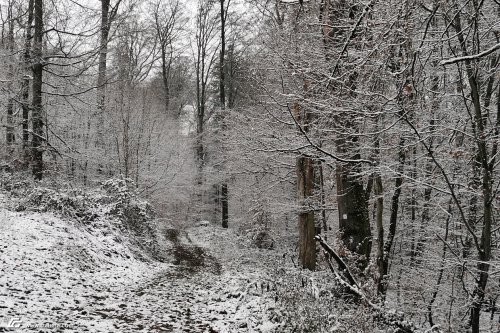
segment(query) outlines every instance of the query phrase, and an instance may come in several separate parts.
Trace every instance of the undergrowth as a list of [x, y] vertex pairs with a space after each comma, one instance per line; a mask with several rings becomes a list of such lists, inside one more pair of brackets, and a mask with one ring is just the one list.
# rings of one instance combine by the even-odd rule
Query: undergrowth
[[99, 230], [104, 233], [108, 233], [113, 229], [126, 234], [133, 244], [146, 251], [153, 259], [163, 261], [163, 257], [159, 249], [156, 226], [154, 220], [156, 216], [154, 209], [148, 202], [140, 199], [131, 180], [123, 178], [112, 178], [101, 183], [99, 187], [90, 189], [75, 187], [70, 183], [52, 179], [36, 182], [27, 177], [18, 174], [2, 173], [0, 177], [0, 187], [10, 198], [10, 209], [17, 211], [46, 212], [51, 212], [63, 218], [74, 220], [82, 226], [90, 229]]

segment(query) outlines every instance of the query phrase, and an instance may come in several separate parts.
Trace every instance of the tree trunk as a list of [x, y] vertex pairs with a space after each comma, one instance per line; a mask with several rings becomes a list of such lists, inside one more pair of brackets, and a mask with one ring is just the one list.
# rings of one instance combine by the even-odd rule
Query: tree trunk
[[[368, 195], [364, 187], [362, 179], [359, 175], [362, 166], [354, 161], [346, 163], [337, 163], [336, 171], [337, 202], [339, 218], [339, 226], [342, 242], [348, 250], [359, 255], [357, 262], [361, 269], [365, 268], [368, 263], [371, 250], [371, 234], [368, 207]], [[363, 18], [367, 11], [362, 12], [360, 7], [351, 5], [348, 11], [340, 10], [345, 3], [327, 0], [320, 2], [320, 14], [319, 18], [325, 51], [325, 59], [332, 67], [332, 74], [345, 78], [343, 83], [329, 82], [327, 86], [332, 92], [347, 100], [355, 100], [358, 75], [357, 69], [349, 61], [350, 56], [346, 56], [348, 43], [341, 41], [343, 34], [347, 33], [343, 27], [333, 27], [338, 25], [336, 21], [344, 21], [348, 24], [352, 24], [352, 19], [358, 12]], [[336, 116], [336, 124], [340, 133], [336, 140], [336, 148], [339, 155], [354, 160], [360, 159], [358, 137], [343, 133], [355, 133], [358, 126], [351, 113]], [[337, 62], [333, 63], [333, 54], [339, 53]], [[348, 39], [352, 39], [355, 35], [351, 33]], [[352, 31], [356, 30], [353, 26]]]
[[406, 156], [404, 149], [404, 140], [401, 136], [399, 144], [399, 158], [398, 175], [395, 181], [395, 186], [393, 195], [391, 199], [391, 210], [389, 224], [389, 229], [387, 239], [384, 244], [384, 248], [383, 250], [384, 254], [382, 262], [382, 268], [381, 272], [384, 279], [381, 291], [384, 295], [386, 293], [388, 285], [386, 278], [389, 273], [389, 264], [390, 258], [389, 254], [391, 253], [393, 243], [396, 232], [398, 215], [399, 205], [399, 200], [401, 192], [401, 188], [403, 181], [403, 172]]
[[21, 86], [22, 114], [22, 137], [24, 161], [25, 166], [28, 167], [31, 159], [30, 145], [29, 140], [29, 114], [30, 110], [29, 93], [29, 80], [31, 68], [30, 67], [31, 51], [32, 27], [34, 11], [34, 0], [29, 0], [28, 11], [28, 18], [26, 24], [25, 48], [23, 56], [25, 74], [22, 81]]
[[[225, 48], [226, 44], [225, 37], [225, 30], [226, 16], [227, 12], [224, 7], [224, 0], [220, 0], [220, 9], [221, 31], [221, 39], [220, 62], [220, 70], [219, 68], [220, 76], [219, 88], [220, 96], [220, 102], [222, 115], [221, 119], [222, 123], [222, 131], [225, 131], [225, 106], [226, 102], [225, 93]], [[228, 206], [228, 185], [224, 180], [221, 186], [221, 199], [222, 221], [222, 228], [228, 228], [229, 207]]]
[[225, 101], [225, 48], [226, 44], [225, 37], [225, 32], [226, 12], [224, 6], [224, 0], [220, 0], [220, 9], [221, 31], [221, 38], [220, 61], [219, 72], [220, 76], [219, 87], [220, 99], [221, 109], [224, 110], [226, 102]]
[[[203, 168], [205, 151], [203, 141], [205, 114], [205, 105], [206, 101], [205, 94], [206, 89], [205, 74], [205, 64], [207, 55], [206, 34], [206, 16], [208, 16], [207, 8], [205, 8], [203, 4], [200, 4], [198, 9], [197, 18], [197, 31], [196, 38], [197, 48], [196, 61], [195, 65], [196, 69], [196, 118], [197, 124], [196, 129], [197, 133], [196, 148], [196, 156], [197, 158], [199, 171], [201, 172]], [[199, 178], [201, 181], [202, 177]]]
[[315, 225], [314, 210], [310, 207], [308, 207], [308, 199], [312, 196], [314, 183], [313, 162], [310, 157], [300, 156], [297, 159], [296, 172], [297, 170], [297, 187], [299, 204], [300, 206], [298, 226], [299, 230], [299, 261], [301, 266], [310, 270], [315, 270], [316, 263], [315, 230]]
[[378, 274], [379, 274], [377, 282], [377, 292], [381, 295], [385, 295], [385, 273], [383, 268], [384, 256], [384, 238], [383, 215], [383, 200], [384, 202], [382, 180], [380, 174], [377, 173], [374, 177], [374, 193], [376, 197], [376, 207], [375, 222], [377, 229], [377, 258]]
[[43, 135], [43, 124], [42, 91], [42, 78], [43, 74], [42, 53], [43, 21], [43, 0], [34, 0], [34, 16], [35, 24], [33, 50], [33, 90], [32, 109], [33, 107], [32, 122], [33, 135], [32, 142], [32, 158], [33, 162], [32, 167], [32, 172], [36, 180], [41, 180], [43, 177], [43, 149], [42, 145]]
[[[473, 106], [473, 112], [475, 132], [476, 147], [482, 175], [481, 190], [483, 202], [483, 221], [481, 238], [479, 243], [478, 254], [479, 263], [477, 265], [479, 273], [476, 279], [476, 285], [473, 294], [473, 301], [471, 307], [470, 322], [473, 333], [480, 333], [480, 322], [481, 306], [484, 300], [486, 287], [488, 282], [491, 254], [491, 240], [493, 216], [492, 195], [493, 170], [495, 157], [493, 155], [490, 162], [486, 141], [487, 135], [482, 110], [480, 98], [480, 86], [476, 72], [473, 67], [471, 61], [466, 59], [465, 62], [466, 73], [470, 89], [470, 93]], [[460, 12], [458, 12], [454, 19], [454, 25], [463, 56], [468, 56], [469, 54], [462, 30]]]
[[[14, 99], [11, 97], [9, 97], [7, 107], [7, 115], [6, 134], [6, 138], [7, 146], [10, 146], [9, 147], [13, 145], [15, 141], [14, 128], [15, 130], [14, 121]], [[9, 94], [11, 90], [11, 87], [9, 87]], [[11, 152], [9, 148], [9, 153]]]
[[216, 2], [204, 1], [200, 1], [198, 5], [196, 21], [196, 57], [195, 61], [196, 81], [196, 108], [197, 136], [195, 145], [197, 165], [197, 175], [196, 180], [198, 193], [196, 194], [199, 202], [203, 207], [204, 212], [206, 208], [203, 198], [206, 191], [202, 187], [204, 180], [204, 168], [207, 161], [207, 150], [205, 146], [205, 119], [207, 108], [207, 100], [209, 77], [211, 73], [213, 63], [217, 58], [216, 54], [211, 53], [210, 44], [215, 41], [215, 33], [216, 29], [212, 14], [213, 6]]
[[98, 67], [97, 90], [97, 139], [96, 146], [101, 147], [104, 145], [103, 138], [104, 114], [105, 110], [105, 91], [106, 79], [107, 63], [108, 43], [110, 27], [109, 16], [110, 0], [101, 0], [101, 16], [100, 37], [99, 58]]
[[[196, 155], [198, 163], [198, 167], [202, 170], [204, 163], [204, 156], [205, 154], [203, 141], [204, 125], [204, 121], [205, 107], [204, 102], [200, 100], [198, 103], [197, 112], [197, 130], [196, 151]], [[201, 97], [198, 98], [201, 99]]]
[[228, 184], [224, 182], [221, 186], [221, 196], [222, 216], [222, 227], [224, 228], [228, 228], [228, 220], [229, 216], [228, 207]]
[[[359, 165], [351, 163], [347, 164], [342, 163], [338, 163], [336, 167], [337, 200], [339, 219], [339, 224], [342, 242], [351, 252], [356, 253], [361, 256], [358, 261], [361, 268], [366, 267], [370, 256], [372, 240], [369, 220], [367, 195], [363, 186], [362, 179], [355, 175], [359, 172]], [[346, 154], [345, 142], [348, 140], [338, 140], [337, 145], [341, 153]], [[352, 159], [359, 159], [358, 154]]]
[[452, 200], [450, 199], [448, 206], [448, 216], [446, 220], [445, 229], [445, 234], [443, 239], [443, 243], [441, 261], [437, 280], [431, 298], [427, 307], [428, 313], [428, 320], [430, 327], [434, 327], [433, 313], [432, 311], [434, 302], [437, 298], [438, 292], [441, 285], [445, 268], [447, 251], [448, 249], [447, 244], [449, 232], [449, 226], [452, 214]]
[[326, 212], [325, 208], [326, 202], [326, 197], [324, 183], [324, 179], [323, 162], [319, 160], [315, 162], [315, 183], [316, 189], [319, 193], [319, 202], [321, 206], [321, 223], [316, 224], [316, 234], [321, 234], [322, 229], [324, 232], [324, 238], [326, 242], [328, 238], [327, 233], [328, 229]]
[[[8, 85], [8, 92], [9, 96], [7, 104], [7, 120], [6, 137], [6, 141], [8, 146], [12, 146], [15, 140], [14, 129], [14, 107], [13, 88], [14, 72], [13, 59], [10, 59], [8, 69], [8, 74], [10, 78]], [[13, 10], [13, 4], [9, 1], [7, 18], [8, 22], [8, 27], [7, 48], [11, 56], [15, 55], [14, 54], [14, 20], [12, 12]], [[11, 151], [8, 152], [10, 155]]]
[[167, 61], [167, 57], [166, 46], [164, 41], [162, 41], [161, 49], [162, 71], [162, 76], [164, 87], [165, 109], [165, 113], [168, 113], [170, 101], [170, 89], [169, 84], [170, 68], [171, 64], [169, 59], [169, 61]]
[[[420, 229], [418, 233], [416, 229], [413, 236], [414, 240], [412, 245], [411, 258], [412, 264], [418, 261], [424, 251], [425, 239], [425, 231], [430, 221], [430, 211], [432, 188], [431, 186], [426, 186], [424, 190], [423, 200], [424, 200], [421, 218]], [[433, 165], [431, 157], [434, 147], [434, 132], [436, 127], [435, 120], [435, 114], [439, 107], [440, 99], [438, 95], [439, 83], [440, 79], [438, 75], [433, 75], [431, 79], [432, 83], [431, 92], [432, 90], [431, 118], [429, 122], [430, 136], [428, 145], [430, 152], [427, 152], [427, 158], [425, 169], [425, 177], [432, 180], [432, 173]], [[438, 65], [437, 61], [433, 61], [434, 72], [438, 72]], [[414, 172], [415, 174], [413, 179], [417, 179], [416, 171], [417, 169], [415, 158]], [[415, 150], [413, 155], [416, 156]]]

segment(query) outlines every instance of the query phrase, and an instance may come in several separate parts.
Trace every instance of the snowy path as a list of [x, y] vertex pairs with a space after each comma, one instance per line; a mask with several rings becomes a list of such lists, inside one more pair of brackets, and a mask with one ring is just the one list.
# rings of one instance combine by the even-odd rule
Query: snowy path
[[267, 253], [252, 249], [240, 249], [232, 232], [213, 227], [194, 228], [166, 238], [175, 238], [174, 246], [165, 251], [171, 251], [172, 263], [147, 263], [134, 259], [128, 248], [115, 240], [118, 236], [111, 233], [94, 233], [48, 214], [18, 213], [0, 210], [0, 323], [0, 329], [22, 332], [262, 332], [271, 330], [273, 325], [268, 317], [274, 307], [273, 287], [266, 268]]

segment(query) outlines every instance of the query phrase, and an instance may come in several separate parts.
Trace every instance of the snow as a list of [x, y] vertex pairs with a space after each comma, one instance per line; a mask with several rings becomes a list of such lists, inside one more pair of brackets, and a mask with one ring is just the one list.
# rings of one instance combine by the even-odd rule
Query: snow
[[[233, 232], [203, 225], [179, 231], [179, 236], [172, 245], [166, 238], [163, 245], [172, 258], [163, 262], [142, 260], [135, 255], [139, 249], [131, 249], [125, 234], [120, 234], [117, 228], [105, 228], [106, 220], [86, 227], [77, 221], [56, 216], [49, 212], [13, 212], [6, 209], [5, 197], [0, 197], [1, 270], [0, 279], [0, 320], [5, 329], [13, 318], [19, 318], [22, 332], [62, 331], [67, 332], [175, 332], [180, 331], [205, 332], [270, 332], [279, 324], [271, 322], [269, 309], [275, 309], [273, 287], [267, 276], [265, 256], [270, 252], [248, 249], [241, 255], [236, 255], [239, 245]], [[172, 255], [176, 249], [198, 254], [202, 257], [201, 264], [194, 265], [190, 256], [177, 258]]]
[[197, 226], [204, 227], [206, 227], [210, 225], [210, 222], [206, 220], [200, 220], [202, 221], [198, 222]]
[[344, 290], [325, 267], [315, 272], [298, 269], [293, 255], [295, 240], [291, 238], [277, 238], [274, 250], [256, 248], [251, 232], [238, 232], [236, 228], [223, 229], [214, 222], [181, 222], [167, 218], [155, 218], [146, 203], [124, 189], [126, 183], [110, 182], [108, 190], [72, 191], [38, 188], [17, 192], [29, 194], [4, 196], [0, 191], [0, 332], [8, 330], [28, 332], [272, 332], [309, 331], [350, 332], [361, 326], [373, 327], [372, 332], [380, 332], [373, 323], [372, 315], [365, 306], [346, 304], [338, 294]]

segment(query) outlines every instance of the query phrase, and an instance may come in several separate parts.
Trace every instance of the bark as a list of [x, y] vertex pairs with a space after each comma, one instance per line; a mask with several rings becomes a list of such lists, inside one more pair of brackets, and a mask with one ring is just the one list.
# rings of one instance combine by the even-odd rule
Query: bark
[[42, 79], [43, 75], [42, 52], [43, 22], [43, 0], [34, 0], [34, 18], [35, 22], [34, 31], [33, 56], [33, 88], [32, 109], [33, 107], [32, 122], [33, 135], [32, 142], [32, 172], [36, 180], [41, 180], [43, 177], [43, 148], [42, 144], [43, 138], [43, 124], [42, 91]]
[[222, 227], [224, 228], [228, 228], [228, 220], [229, 216], [228, 205], [228, 184], [224, 182], [221, 186], [221, 195], [222, 215]]
[[311, 270], [315, 270], [316, 264], [315, 229], [315, 218], [314, 210], [310, 207], [308, 207], [308, 199], [312, 196], [314, 183], [313, 162], [310, 157], [302, 156], [297, 157], [297, 164], [296, 168], [297, 174], [297, 184], [298, 198], [300, 207], [298, 224], [299, 230], [299, 262], [302, 267]]
[[[316, 266], [316, 253], [315, 238], [316, 234], [315, 225], [315, 215], [313, 207], [311, 207], [311, 200], [314, 190], [314, 160], [309, 156], [301, 155], [296, 158], [297, 189], [299, 210], [298, 214], [299, 248], [299, 264], [304, 268], [311, 270], [315, 270]], [[293, 115], [297, 127], [306, 133], [308, 132], [311, 120], [311, 114], [301, 107], [298, 102], [295, 102], [293, 108]], [[308, 93], [309, 82], [304, 81], [304, 91]]]
[[329, 254], [329, 258], [333, 258], [336, 262], [341, 273], [347, 280], [350, 286], [359, 289], [359, 286], [355, 279], [353, 275], [350, 271], [348, 266], [340, 256], [334, 251], [332, 247], [327, 244], [322, 238], [321, 236], [317, 235], [314, 239], [319, 242], [324, 251]]
[[[361, 167], [357, 164], [342, 164], [338, 163], [336, 170], [337, 200], [341, 238], [345, 246], [352, 252], [360, 255], [359, 264], [361, 268], [366, 267], [370, 256], [372, 241], [369, 221], [368, 204], [367, 196], [361, 178], [357, 176]], [[345, 146], [346, 140], [337, 141], [337, 146], [339, 147], [340, 153], [345, 154], [346, 150]], [[352, 159], [359, 159], [360, 155], [355, 155]]]

